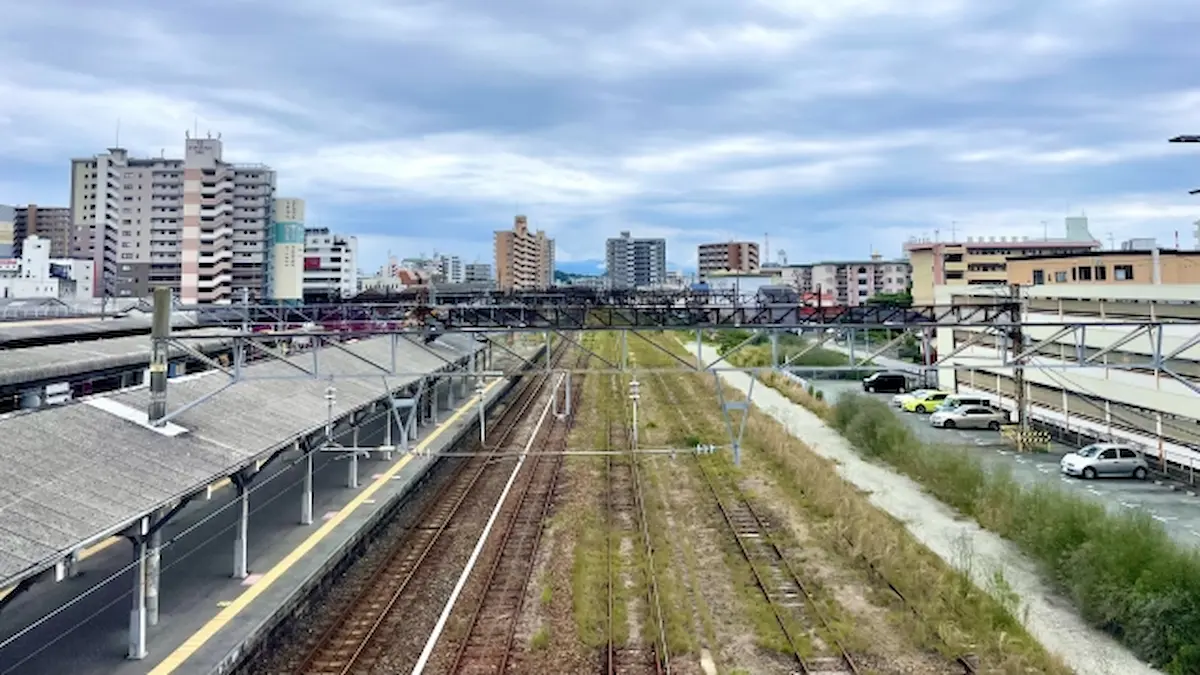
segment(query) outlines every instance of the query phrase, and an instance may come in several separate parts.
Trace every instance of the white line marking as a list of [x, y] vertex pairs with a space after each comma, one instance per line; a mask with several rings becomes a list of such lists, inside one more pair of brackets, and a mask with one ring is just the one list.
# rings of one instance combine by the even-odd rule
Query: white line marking
[[477, 560], [514, 482], [541, 427], [549, 412], [558, 388], [557, 384], [543, 411], [490, 516], [480, 537], [447, 602], [419, 658], [410, 675], [421, 675], [426, 667], [438, 640]]

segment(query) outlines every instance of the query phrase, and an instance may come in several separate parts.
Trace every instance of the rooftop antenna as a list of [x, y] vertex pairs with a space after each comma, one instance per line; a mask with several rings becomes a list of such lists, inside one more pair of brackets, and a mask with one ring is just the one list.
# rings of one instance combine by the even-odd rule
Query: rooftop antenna
[[1111, 231], [1107, 233], [1107, 238], [1109, 242], [1109, 246], [1110, 250], [1115, 250], [1115, 244], [1114, 235]]
[[119, 148], [120, 146], [120, 134], [121, 120], [118, 116], [116, 123], [115, 140], [114, 147]]
[[199, 138], [198, 129], [198, 116], [194, 116], [194, 122], [193, 133], [196, 138]]
[[1043, 238], [1046, 242], [1049, 239], [1048, 234], [1048, 220], [1042, 220], [1041, 223], [1043, 226]]
[[957, 235], [957, 221], [951, 221], [951, 242], [957, 241], [956, 237]]

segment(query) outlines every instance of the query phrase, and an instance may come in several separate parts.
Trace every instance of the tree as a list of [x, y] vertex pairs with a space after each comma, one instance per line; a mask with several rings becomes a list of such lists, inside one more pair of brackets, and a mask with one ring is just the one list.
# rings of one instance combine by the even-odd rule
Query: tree
[[911, 293], [906, 290], [905, 292], [895, 293], [879, 293], [873, 296], [866, 301], [867, 305], [889, 307], [906, 308], [911, 307], [913, 302]]

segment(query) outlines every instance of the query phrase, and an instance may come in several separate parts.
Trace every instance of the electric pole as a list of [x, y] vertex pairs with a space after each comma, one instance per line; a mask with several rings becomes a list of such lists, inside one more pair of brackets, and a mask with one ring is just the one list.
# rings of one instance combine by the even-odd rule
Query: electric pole
[[1026, 357], [1023, 353], [1025, 349], [1025, 340], [1022, 325], [1022, 306], [1020, 284], [1012, 284], [1010, 288], [1010, 325], [1009, 338], [1010, 346], [1013, 356], [1013, 367], [1017, 421], [1020, 436], [1019, 447], [1023, 450], [1025, 436], [1028, 429], [1028, 401], [1024, 367]]

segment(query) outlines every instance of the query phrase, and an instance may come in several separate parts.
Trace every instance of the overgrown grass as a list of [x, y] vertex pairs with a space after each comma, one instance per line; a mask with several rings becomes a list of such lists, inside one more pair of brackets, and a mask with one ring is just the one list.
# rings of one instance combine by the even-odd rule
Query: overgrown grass
[[[874, 579], [874, 602], [881, 605], [894, 604], [894, 626], [917, 644], [952, 658], [969, 651], [980, 656], [984, 672], [1065, 674], [1071, 672], [1028, 634], [1015, 616], [1021, 611], [1002, 574], [995, 574], [988, 593], [975, 586], [968, 575], [954, 569], [912, 537], [905, 526], [871, 504], [865, 496], [838, 475], [834, 463], [815, 454], [772, 419], [755, 413], [746, 432], [746, 468], [770, 477], [791, 505], [809, 513], [813, 519], [813, 536], [825, 537], [825, 546], [846, 556], [852, 566], [868, 560], [884, 577]], [[823, 417], [834, 415], [832, 405], [784, 377], [768, 375], [768, 384], [779, 387], [785, 394]], [[833, 630], [848, 646], [858, 647], [862, 637], [832, 614]], [[701, 389], [700, 397], [712, 396], [713, 382], [690, 377], [691, 387]], [[888, 581], [902, 591], [916, 618], [890, 593]], [[677, 345], [665, 340], [663, 345], [682, 351]], [[963, 550], [964, 559], [970, 560], [970, 550]], [[726, 461], [727, 470], [736, 470]], [[733, 398], [729, 387], [725, 394]]]
[[1010, 540], [1043, 565], [1053, 579], [1072, 598], [1086, 621], [1119, 639], [1139, 657], [1176, 675], [1200, 674], [1200, 555], [1175, 543], [1149, 515], [1140, 511], [1108, 512], [1103, 505], [1049, 485], [1022, 487], [1005, 471], [986, 471], [979, 460], [963, 451], [922, 443], [881, 401], [853, 394], [841, 397], [829, 414], [830, 423], [863, 453], [881, 459], [921, 483], [936, 497]]

